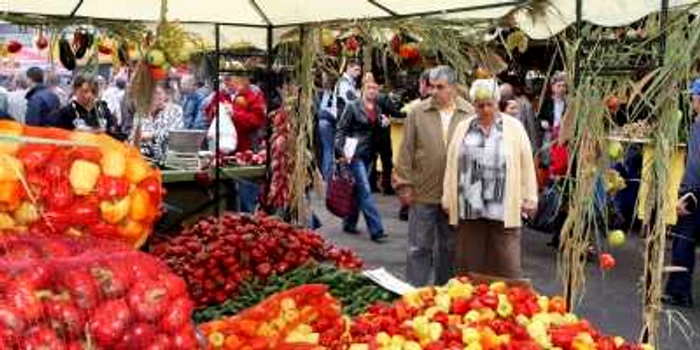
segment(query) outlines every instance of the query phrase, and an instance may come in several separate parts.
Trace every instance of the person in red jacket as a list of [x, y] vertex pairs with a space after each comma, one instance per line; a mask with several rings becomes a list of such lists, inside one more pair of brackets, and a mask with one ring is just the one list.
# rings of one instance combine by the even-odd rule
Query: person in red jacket
[[256, 143], [265, 127], [266, 119], [266, 102], [265, 97], [261, 89], [250, 83], [249, 76], [238, 76], [231, 79], [231, 86], [234, 92], [233, 97], [233, 122], [238, 135], [238, 144], [237, 151], [242, 152], [255, 149]]

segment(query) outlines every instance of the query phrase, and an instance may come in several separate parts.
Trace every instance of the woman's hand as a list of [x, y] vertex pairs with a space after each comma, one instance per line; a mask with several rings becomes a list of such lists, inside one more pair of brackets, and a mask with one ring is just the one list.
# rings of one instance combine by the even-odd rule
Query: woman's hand
[[521, 207], [521, 211], [523, 215], [527, 218], [531, 218], [535, 216], [537, 212], [537, 207], [534, 202], [527, 200], [525, 200], [522, 205]]

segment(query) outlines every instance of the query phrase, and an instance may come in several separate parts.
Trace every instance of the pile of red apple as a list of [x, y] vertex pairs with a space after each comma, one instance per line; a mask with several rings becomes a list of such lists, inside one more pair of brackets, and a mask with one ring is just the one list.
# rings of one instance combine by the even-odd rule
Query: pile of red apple
[[134, 251], [130, 247], [116, 243], [93, 240], [73, 240], [61, 238], [19, 238], [11, 237], [0, 240], [0, 349], [37, 349], [66, 350], [91, 349], [178, 349], [187, 350], [198, 349], [199, 345], [191, 318], [193, 304], [188, 295], [184, 282], [151, 256]]

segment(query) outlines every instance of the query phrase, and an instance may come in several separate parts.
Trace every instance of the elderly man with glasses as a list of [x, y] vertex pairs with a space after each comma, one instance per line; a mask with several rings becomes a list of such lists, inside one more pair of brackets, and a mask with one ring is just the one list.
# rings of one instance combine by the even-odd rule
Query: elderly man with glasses
[[429, 78], [431, 97], [418, 103], [408, 114], [404, 129], [404, 135], [395, 172], [395, 186], [404, 205], [410, 206], [409, 217], [407, 264], [407, 279], [414, 286], [428, 285], [432, 268], [435, 284], [443, 284], [452, 276], [454, 253], [454, 233], [448, 222], [448, 218], [441, 208], [441, 201], [446, 163], [447, 144], [451, 138], [456, 125], [474, 113], [472, 106], [465, 100], [457, 96], [456, 87], [456, 73], [448, 66], [437, 66], [430, 71]]

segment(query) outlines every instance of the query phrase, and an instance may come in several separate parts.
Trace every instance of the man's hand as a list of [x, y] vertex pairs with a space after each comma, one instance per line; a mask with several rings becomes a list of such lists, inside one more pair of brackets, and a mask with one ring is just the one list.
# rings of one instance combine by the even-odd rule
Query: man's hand
[[402, 205], [407, 206], [412, 206], [414, 202], [414, 192], [413, 187], [409, 186], [405, 186], [401, 188], [400, 188], [398, 192], [400, 201]]
[[680, 200], [677, 205], [676, 207], [676, 211], [678, 216], [685, 216], [690, 214], [690, 213], [687, 208], [687, 204], [685, 200]]
[[383, 114], [381, 115], [380, 124], [382, 128], [390, 127], [391, 122], [390, 118]]

